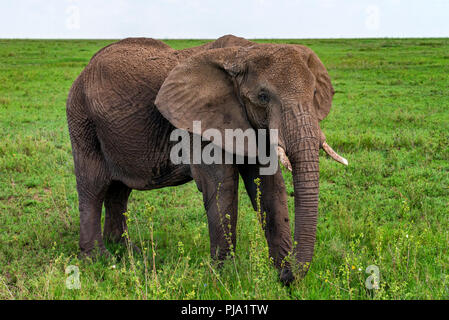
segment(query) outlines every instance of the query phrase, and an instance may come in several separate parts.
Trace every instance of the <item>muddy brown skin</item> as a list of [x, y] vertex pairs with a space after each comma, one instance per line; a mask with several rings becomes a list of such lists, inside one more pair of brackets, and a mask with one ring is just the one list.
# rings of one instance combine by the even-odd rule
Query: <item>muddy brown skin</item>
[[[157, 40], [140, 38], [123, 40], [106, 47], [93, 56], [90, 62], [73, 84], [67, 100], [67, 116], [74, 160], [80, 211], [80, 249], [83, 254], [92, 255], [98, 248], [101, 253], [107, 253], [103, 240], [122, 242], [122, 235], [127, 229], [124, 215], [131, 190], [147, 190], [183, 184], [193, 179], [202, 193], [209, 225], [211, 257], [221, 260], [227, 257], [231, 249], [222, 225], [231, 225], [232, 243], [235, 249], [238, 200], [238, 178], [242, 176], [248, 194], [256, 210], [256, 186], [253, 179], [261, 178], [261, 210], [266, 213], [265, 232], [271, 255], [281, 274], [281, 280], [287, 283], [294, 279], [289, 265], [281, 262], [293, 250], [288, 214], [286, 189], [280, 169], [272, 176], [259, 176], [259, 165], [173, 165], [169, 158], [171, 148], [176, 142], [169, 142], [170, 134], [176, 127], [191, 131], [193, 120], [202, 120], [202, 129], [270, 128], [279, 130], [280, 145], [286, 152], [292, 166], [295, 201], [295, 225], [294, 240], [298, 243], [294, 252], [302, 277], [306, 273], [313, 256], [317, 218], [319, 182], [318, 157], [320, 134], [319, 122], [330, 110], [333, 90], [326, 70], [316, 55], [309, 48], [294, 45], [256, 44], [242, 38], [226, 36], [203, 46], [177, 51]], [[104, 202], [106, 212], [103, 236], [101, 230], [101, 210]]]

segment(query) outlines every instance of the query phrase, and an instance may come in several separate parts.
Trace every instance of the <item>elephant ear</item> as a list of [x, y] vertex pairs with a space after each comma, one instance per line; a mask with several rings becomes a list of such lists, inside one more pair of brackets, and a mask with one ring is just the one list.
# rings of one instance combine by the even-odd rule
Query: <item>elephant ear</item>
[[168, 75], [159, 91], [155, 101], [155, 105], [164, 117], [176, 127], [193, 133], [193, 121], [201, 121], [201, 133], [208, 129], [214, 128], [219, 130], [224, 138], [224, 129], [240, 129], [245, 130], [251, 127], [235, 90], [233, 78], [238, 74], [239, 69], [237, 61], [238, 47], [229, 47], [209, 50], [191, 57], [174, 68]]
[[314, 98], [314, 103], [318, 118], [321, 121], [329, 114], [332, 103], [332, 99], [335, 91], [331, 83], [330, 77], [325, 67], [321, 61], [315, 53], [311, 49], [301, 45], [297, 45], [298, 49], [300, 50], [303, 55], [306, 62], [309, 68], [314, 75], [316, 79], [316, 90]]

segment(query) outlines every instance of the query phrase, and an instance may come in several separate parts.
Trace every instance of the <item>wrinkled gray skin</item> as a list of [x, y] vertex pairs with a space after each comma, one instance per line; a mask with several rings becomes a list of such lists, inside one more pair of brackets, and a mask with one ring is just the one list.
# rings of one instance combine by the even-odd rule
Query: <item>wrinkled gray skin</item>
[[[211, 256], [219, 261], [227, 257], [231, 249], [223, 226], [230, 226], [232, 244], [235, 249], [238, 199], [238, 177], [242, 176], [248, 194], [256, 210], [256, 186], [253, 180], [259, 177], [261, 181], [261, 210], [266, 213], [265, 232], [271, 255], [280, 272], [281, 280], [288, 284], [294, 278], [290, 264], [282, 261], [292, 250], [300, 267], [299, 276], [304, 276], [313, 257], [317, 217], [319, 180], [318, 153], [322, 134], [318, 124], [329, 112], [333, 91], [328, 74], [317, 56], [307, 47], [292, 45], [258, 44], [231, 35], [199, 47], [176, 51], [158, 40], [139, 38], [126, 39], [105, 47], [97, 53], [73, 84], [67, 100], [67, 116], [74, 160], [80, 211], [80, 249], [83, 254], [91, 255], [99, 249], [101, 253], [107, 253], [103, 240], [122, 242], [122, 235], [127, 229], [124, 215], [131, 190], [147, 190], [183, 184], [193, 179], [202, 193], [209, 226]], [[193, 119], [202, 121], [202, 129], [270, 128], [279, 130], [279, 143], [285, 150], [292, 165], [295, 203], [295, 226], [294, 239], [298, 244], [293, 250], [288, 214], [286, 189], [280, 169], [272, 176], [259, 176], [259, 165], [173, 165], [169, 158], [171, 148], [176, 142], [169, 142], [170, 134], [176, 127], [191, 131]], [[103, 237], [101, 230], [101, 211], [103, 202], [106, 210]]]

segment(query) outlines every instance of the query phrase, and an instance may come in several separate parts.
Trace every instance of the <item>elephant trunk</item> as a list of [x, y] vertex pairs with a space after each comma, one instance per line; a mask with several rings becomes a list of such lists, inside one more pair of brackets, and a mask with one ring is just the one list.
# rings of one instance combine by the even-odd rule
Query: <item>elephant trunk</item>
[[288, 123], [286, 130], [286, 149], [288, 157], [291, 163], [294, 188], [295, 210], [295, 228], [294, 235], [295, 247], [294, 252], [297, 263], [299, 267], [299, 276], [303, 277], [307, 272], [313, 256], [316, 234], [316, 230], [318, 210], [319, 178], [319, 161], [320, 131], [316, 120], [309, 113], [300, 113], [294, 116], [295, 120]]

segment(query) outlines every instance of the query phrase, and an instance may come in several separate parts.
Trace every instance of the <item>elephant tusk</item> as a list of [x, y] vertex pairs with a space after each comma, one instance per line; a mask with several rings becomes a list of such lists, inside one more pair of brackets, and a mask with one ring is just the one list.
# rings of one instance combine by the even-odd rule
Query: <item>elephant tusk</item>
[[[348, 164], [348, 160], [343, 157], [342, 157], [335, 152], [326, 142], [322, 142], [321, 146], [322, 148], [331, 158], [340, 163], [347, 166]], [[278, 157], [283, 166], [290, 171], [292, 171], [292, 167], [290, 162], [286, 154], [284, 149], [278, 145], [277, 149]]]
[[348, 164], [348, 163], [347, 159], [344, 158], [337, 154], [326, 142], [322, 142], [321, 148], [332, 158], [336, 161], [343, 164], [347, 166]]
[[284, 149], [282, 147], [278, 146], [277, 149], [278, 156], [280, 161], [284, 167], [290, 171], [292, 171], [292, 167], [290, 162], [286, 154]]

